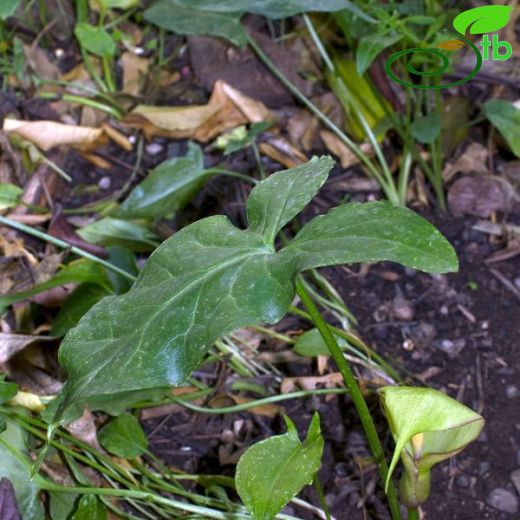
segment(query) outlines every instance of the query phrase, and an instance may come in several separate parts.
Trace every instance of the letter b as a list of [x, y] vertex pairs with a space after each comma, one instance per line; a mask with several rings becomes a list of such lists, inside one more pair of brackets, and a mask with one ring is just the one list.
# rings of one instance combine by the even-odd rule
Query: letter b
[[[509, 59], [512, 55], [512, 47], [510, 43], [506, 41], [498, 41], [498, 35], [494, 33], [492, 40], [492, 59], [496, 61], [497, 60], [504, 61]], [[500, 50], [502, 47], [506, 49], [504, 53], [501, 53]]]

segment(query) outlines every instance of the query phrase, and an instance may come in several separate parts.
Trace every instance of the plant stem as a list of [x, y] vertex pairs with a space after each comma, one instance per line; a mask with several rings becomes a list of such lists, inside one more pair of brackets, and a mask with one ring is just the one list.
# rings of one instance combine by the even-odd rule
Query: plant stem
[[10, 219], [8, 217], [0, 216], [0, 223], [50, 243], [58, 247], [65, 249], [69, 249], [72, 253], [95, 262], [112, 271], [132, 281], [136, 280], [135, 276], [104, 260], [84, 250], [55, 237], [31, 227]]
[[314, 477], [314, 482], [316, 493], [317, 493], [321, 508], [322, 508], [325, 514], [326, 520], [331, 520], [331, 516], [326, 501], [320, 479], [317, 471]]
[[408, 520], [419, 520], [419, 516], [418, 509], [416, 508], [412, 509], [408, 509]]
[[257, 184], [258, 182], [257, 180], [249, 176], [236, 172], [216, 167], [217, 168], [209, 168], [205, 171], [207, 175], [218, 174], [236, 178], [250, 184]]
[[[314, 303], [305, 290], [300, 278], [297, 278], [296, 283], [297, 293], [313, 320], [329, 350], [343, 378], [359, 416], [371, 450], [378, 468], [383, 483], [387, 481], [388, 467], [376, 429], [363, 395], [349, 366], [328, 325]], [[401, 516], [398, 498], [392, 479], [388, 484], [387, 494], [392, 520], [400, 520]]]

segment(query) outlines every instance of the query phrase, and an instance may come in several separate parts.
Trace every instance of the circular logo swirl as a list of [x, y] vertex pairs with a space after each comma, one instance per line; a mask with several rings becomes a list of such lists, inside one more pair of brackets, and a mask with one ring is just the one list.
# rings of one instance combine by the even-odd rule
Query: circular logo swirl
[[446, 55], [441, 52], [438, 48], [414, 48], [402, 50], [392, 54], [385, 63], [385, 69], [390, 79], [404, 86], [420, 89], [441, 89], [459, 86], [471, 80], [479, 71], [482, 65], [482, 57], [479, 50], [471, 41], [460, 35], [456, 35], [458, 39], [462, 41], [472, 49], [476, 57], [476, 63], [473, 69], [468, 75], [461, 79], [448, 84], [430, 85], [415, 84], [401, 79], [395, 74], [392, 67], [395, 61], [403, 56], [418, 53], [428, 54], [436, 57], [440, 60], [440, 64], [436, 69], [429, 71], [421, 71], [415, 68], [409, 60], [406, 64], [406, 70], [411, 74], [418, 76], [439, 76], [449, 68], [449, 61]]

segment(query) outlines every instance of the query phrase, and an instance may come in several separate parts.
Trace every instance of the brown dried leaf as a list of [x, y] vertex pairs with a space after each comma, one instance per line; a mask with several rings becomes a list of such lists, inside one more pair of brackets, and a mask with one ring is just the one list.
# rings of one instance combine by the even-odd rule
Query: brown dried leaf
[[141, 90], [143, 77], [147, 74], [150, 64], [150, 60], [138, 56], [132, 52], [126, 52], [121, 55], [121, 66], [123, 70], [123, 92], [133, 96], [138, 96]]
[[314, 377], [315, 376], [296, 377], [284, 378], [281, 387], [281, 393], [287, 393], [298, 390], [314, 390], [319, 387], [332, 388], [341, 386], [343, 379], [341, 373], [331, 373], [324, 376]]
[[100, 446], [97, 439], [97, 431], [93, 416], [89, 410], [86, 407], [82, 416], [69, 424], [66, 428], [71, 435], [89, 445], [98, 451], [104, 454], [104, 450]]
[[148, 137], [159, 135], [174, 138], [192, 138], [201, 142], [207, 142], [224, 132], [240, 125], [273, 119], [271, 112], [261, 103], [246, 96], [222, 81], [217, 81], [208, 104], [176, 107], [164, 107], [141, 105], [137, 106], [123, 121], [129, 126], [143, 129]]
[[439, 43], [436, 47], [445, 50], [451, 51], [455, 51], [459, 50], [466, 45], [462, 40], [457, 39], [453, 39], [451, 40], [447, 40]]
[[260, 143], [259, 148], [260, 152], [288, 168], [292, 168], [301, 164], [307, 162], [308, 158], [299, 150], [283, 137], [270, 137], [267, 141]]
[[[346, 169], [359, 163], [360, 161], [358, 157], [332, 132], [323, 130], [319, 134], [328, 150], [339, 158], [342, 168]], [[374, 152], [372, 146], [368, 143], [364, 143], [359, 146], [363, 152], [369, 156], [373, 156]]]
[[443, 179], [447, 182], [451, 180], [455, 174], [459, 172], [466, 173], [487, 174], [488, 170], [487, 166], [489, 153], [487, 148], [478, 143], [471, 143], [461, 155], [452, 163], [448, 163], [443, 172]]
[[5, 363], [16, 354], [32, 343], [40, 341], [52, 341], [55, 339], [44, 336], [40, 336], [16, 334], [6, 333], [0, 332], [0, 363]]
[[[261, 405], [250, 408], [245, 411], [258, 415], [268, 417], [274, 417], [283, 413], [284, 409], [280, 406], [272, 404], [264, 404], [266, 405]], [[254, 401], [254, 399], [237, 395], [230, 395], [231, 399], [238, 405], [239, 404], [248, 403]]]

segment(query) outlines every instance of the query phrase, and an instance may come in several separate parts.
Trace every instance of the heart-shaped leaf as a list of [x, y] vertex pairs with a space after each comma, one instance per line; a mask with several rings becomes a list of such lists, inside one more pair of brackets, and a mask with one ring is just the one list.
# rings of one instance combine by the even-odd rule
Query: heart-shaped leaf
[[241, 457], [237, 467], [235, 480], [237, 491], [244, 504], [255, 520], [272, 520], [289, 501], [306, 485], [312, 483], [315, 474], [320, 468], [324, 442], [321, 433], [319, 415], [315, 413], [311, 422], [307, 436], [303, 444], [300, 440], [295, 426], [289, 418], [285, 417], [288, 430], [286, 434], [272, 437], [251, 446]]
[[116, 50], [116, 46], [114, 41], [108, 32], [103, 27], [97, 27], [85, 22], [81, 22], [76, 25], [74, 32], [77, 39], [81, 46], [86, 50], [100, 57], [109, 57], [114, 55]]
[[66, 336], [60, 349], [59, 360], [69, 376], [60, 397], [57, 422], [68, 408], [87, 402], [92, 405], [116, 393], [180, 384], [197, 368], [209, 347], [222, 335], [239, 328], [258, 323], [275, 323], [283, 317], [295, 295], [295, 279], [299, 272], [316, 267], [354, 262], [389, 260], [422, 270], [441, 272], [457, 270], [457, 259], [452, 247], [433, 226], [408, 209], [381, 202], [340, 206], [304, 226], [291, 243], [278, 252], [274, 247], [274, 240], [280, 229], [300, 212], [324, 183], [334, 163], [329, 157], [323, 157], [289, 170], [276, 173], [253, 188], [247, 203], [248, 229], [235, 228], [224, 216], [213, 216], [191, 224], [169, 238], [152, 254], [131, 290], [123, 295], [106, 297], [93, 307]]
[[427, 499], [429, 492], [431, 466], [456, 454], [479, 436], [485, 420], [477, 413], [446, 395], [434, 389], [390, 386], [379, 389], [383, 406], [396, 446], [389, 470], [387, 484], [401, 456], [405, 469], [401, 483], [401, 493], [406, 504], [410, 507], [416, 507]]
[[367, 34], [360, 39], [356, 53], [356, 65], [358, 74], [361, 75], [368, 69], [376, 57], [385, 49], [398, 42], [403, 36], [398, 33], [391, 32], [380, 34], [376, 33], [372, 34]]
[[413, 121], [410, 128], [413, 136], [419, 142], [427, 144], [432, 143], [439, 137], [441, 129], [441, 121], [440, 116], [436, 113], [432, 113], [428, 115], [419, 117]]
[[453, 21], [454, 28], [461, 34], [465, 35], [468, 29], [470, 34], [483, 34], [498, 31], [507, 25], [512, 11], [514, 7], [503, 5], [486, 5], [467, 10], [459, 14]]
[[93, 495], [83, 495], [79, 501], [78, 506], [74, 514], [72, 515], [71, 520], [107, 520], [108, 516], [108, 512], [106, 507], [99, 499], [99, 498]]

